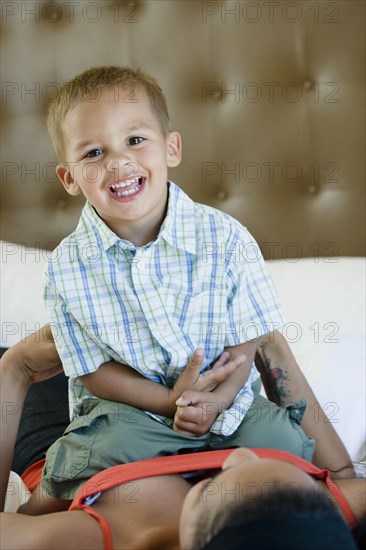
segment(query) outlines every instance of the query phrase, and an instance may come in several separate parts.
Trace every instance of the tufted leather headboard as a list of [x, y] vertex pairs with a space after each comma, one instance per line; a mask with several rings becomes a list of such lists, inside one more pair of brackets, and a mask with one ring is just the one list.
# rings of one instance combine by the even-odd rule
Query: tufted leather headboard
[[104, 64], [116, 64], [140, 67], [157, 78], [166, 95], [174, 128], [181, 132], [183, 139], [183, 162], [169, 176], [195, 199], [225, 211], [237, 218], [254, 234], [267, 258], [290, 258], [364, 254], [365, 198], [365, 4], [364, 0], [228, 1], [170, 0], [128, 1], [104, 0], [12, 1], [3, 0], [1, 4], [2, 50], [2, 175], [1, 198], [2, 239], [51, 249], [75, 227], [83, 201], [66, 194], [54, 175], [56, 160], [46, 128], [47, 103], [61, 83], [89, 67]]

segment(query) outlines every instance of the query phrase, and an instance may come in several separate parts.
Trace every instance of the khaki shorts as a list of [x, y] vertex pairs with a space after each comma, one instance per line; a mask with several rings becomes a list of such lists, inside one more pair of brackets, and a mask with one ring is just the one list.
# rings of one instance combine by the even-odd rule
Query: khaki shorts
[[83, 415], [72, 421], [61, 438], [48, 449], [41, 486], [46, 493], [62, 499], [71, 500], [77, 491], [87, 480], [100, 471], [115, 465], [153, 457], [243, 446], [248, 447], [283, 449], [311, 462], [315, 446], [314, 440], [306, 436], [300, 425], [306, 404], [304, 399], [281, 409], [260, 395], [256, 391], [254, 400], [245, 418], [237, 430], [229, 437], [208, 433], [200, 436], [180, 434], [172, 429], [172, 421], [161, 423], [153, 419], [143, 411], [124, 404], [98, 399], [88, 401], [83, 406]]

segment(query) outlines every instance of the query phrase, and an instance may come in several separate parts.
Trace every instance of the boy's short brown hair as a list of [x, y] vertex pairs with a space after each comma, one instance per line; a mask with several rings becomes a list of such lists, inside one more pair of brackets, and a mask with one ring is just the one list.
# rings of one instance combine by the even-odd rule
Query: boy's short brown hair
[[[170, 125], [166, 99], [159, 85], [156, 80], [139, 69], [133, 69], [128, 67], [110, 66], [102, 66], [89, 69], [63, 84], [56, 97], [50, 105], [47, 123], [50, 135], [59, 160], [64, 161], [64, 138], [62, 130], [62, 125], [68, 112], [79, 102], [84, 101], [96, 102], [102, 89], [114, 88], [118, 91], [120, 86], [128, 93], [123, 100], [133, 102], [137, 101], [136, 94], [140, 89], [147, 97], [165, 135], [170, 131]], [[116, 93], [116, 102], [119, 97]]]

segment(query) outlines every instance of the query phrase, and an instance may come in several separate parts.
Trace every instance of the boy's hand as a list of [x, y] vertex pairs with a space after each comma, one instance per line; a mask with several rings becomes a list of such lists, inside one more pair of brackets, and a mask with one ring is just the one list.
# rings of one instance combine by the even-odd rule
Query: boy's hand
[[177, 410], [174, 419], [173, 430], [189, 435], [201, 435], [207, 433], [222, 410], [226, 410], [226, 404], [219, 402], [219, 399], [214, 392], [186, 390], [177, 401]]
[[173, 387], [169, 392], [171, 402], [175, 404], [184, 392], [188, 390], [199, 392], [210, 392], [225, 380], [229, 378], [237, 369], [242, 364], [243, 356], [230, 360], [230, 356], [229, 352], [224, 351], [215, 362], [211, 368], [202, 374], [200, 372], [204, 359], [204, 351], [199, 347], [192, 356], [187, 366], [182, 373]]

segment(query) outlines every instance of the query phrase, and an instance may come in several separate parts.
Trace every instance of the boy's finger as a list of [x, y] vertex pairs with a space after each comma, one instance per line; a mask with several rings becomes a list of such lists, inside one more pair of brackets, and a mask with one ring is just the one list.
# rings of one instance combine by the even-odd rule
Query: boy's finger
[[186, 399], [181, 396], [175, 403], [178, 407], [185, 407], [189, 405], [190, 403], [190, 401]]
[[244, 355], [238, 355], [234, 360], [230, 361], [223, 365], [217, 367], [203, 374], [207, 382], [219, 384], [225, 380], [245, 362], [246, 356]]
[[242, 354], [239, 355], [233, 359], [233, 362], [237, 363], [235, 364], [240, 364], [244, 362], [245, 362], [246, 358], [247, 359], [246, 355]]
[[223, 365], [228, 361], [230, 357], [230, 353], [226, 351], [224, 351], [214, 363], [212, 366], [212, 370], [213, 370]]
[[195, 368], [200, 367], [201, 367], [204, 360], [204, 350], [201, 348], [197, 348], [194, 352], [187, 366], [191, 366]]
[[192, 436], [193, 435], [201, 435], [202, 430], [199, 430], [196, 424], [188, 422], [180, 422], [178, 419], [173, 425], [173, 430], [183, 434]]
[[202, 400], [202, 393], [198, 391], [191, 390], [187, 390], [182, 393], [182, 394], [178, 399], [175, 404], [178, 406], [186, 407], [190, 405], [195, 405], [201, 402]]
[[239, 367], [245, 362], [246, 358], [247, 357], [243, 354], [241, 354], [236, 357], [221, 367], [224, 369], [228, 371], [232, 371], [237, 369]]
[[183, 372], [183, 376], [184, 374], [185, 373], [194, 374], [198, 377], [200, 370], [201, 370], [204, 359], [204, 350], [201, 348], [197, 348], [190, 359], [187, 366]]
[[193, 406], [190, 406], [186, 407], [181, 407], [183, 408], [178, 407], [175, 419], [179, 419], [179, 422], [189, 422], [197, 424], [200, 419], [202, 415], [202, 411]]
[[201, 348], [197, 348], [194, 352], [188, 363], [186, 367], [180, 375], [174, 387], [177, 392], [179, 392], [181, 387], [189, 387], [193, 385], [197, 380], [200, 375], [200, 371], [204, 360], [204, 350]]

